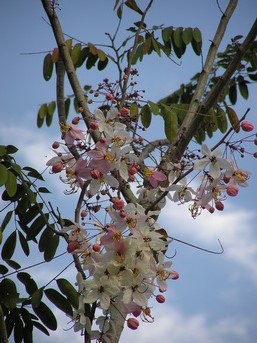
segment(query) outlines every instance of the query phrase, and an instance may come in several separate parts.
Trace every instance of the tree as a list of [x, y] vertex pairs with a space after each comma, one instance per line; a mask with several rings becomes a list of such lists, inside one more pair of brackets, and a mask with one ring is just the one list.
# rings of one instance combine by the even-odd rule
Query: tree
[[[256, 135], [249, 133], [254, 127], [245, 119], [248, 111], [239, 119], [233, 107], [237, 104], [237, 89], [243, 98], [249, 97], [247, 83], [256, 81], [256, 41], [257, 23], [255, 22], [246, 37], [234, 37], [223, 53], [218, 51], [220, 43], [237, 2], [231, 0], [223, 14], [202, 69], [190, 82], [157, 103], [146, 99], [135, 88], [138, 73], [136, 66], [153, 53], [169, 58], [181, 58], [190, 44], [196, 55], [201, 56], [202, 37], [199, 29], [156, 26], [149, 28], [146, 23], [146, 16], [152, 5], [152, 0], [142, 10], [134, 0], [124, 2], [116, 1], [114, 6], [120, 24], [128, 9], [138, 14], [138, 21], [129, 29], [130, 35], [122, 44], [117, 46], [116, 39], [118, 31], [113, 35], [109, 35], [110, 45], [104, 49], [92, 43], [82, 44], [71, 39], [65, 40], [58, 18], [58, 4], [54, 1], [41, 0], [55, 36], [57, 47], [45, 56], [43, 69], [45, 81], [50, 80], [55, 66], [57, 89], [56, 100], [43, 104], [39, 110], [37, 120], [39, 128], [45, 123], [50, 126], [56, 107], [63, 141], [52, 143], [57, 155], [47, 163], [53, 173], [64, 173], [63, 181], [70, 185], [70, 192], [78, 194], [74, 218], [65, 218], [57, 206], [45, 202], [42, 196], [49, 191], [46, 187], [37, 186], [37, 181], [43, 181], [42, 174], [30, 167], [21, 168], [12, 156], [18, 150], [12, 145], [1, 147], [1, 184], [5, 189], [1, 198], [14, 207], [6, 214], [1, 226], [1, 233], [5, 234], [11, 218], [15, 218], [16, 228], [2, 243], [2, 257], [4, 262], [1, 266], [2, 279], [0, 291], [1, 307], [1, 331], [5, 341], [12, 332], [16, 341], [32, 342], [32, 327], [38, 328], [46, 334], [57, 327], [56, 319], [42, 297], [47, 298], [56, 306], [74, 319], [74, 329], [83, 331], [85, 343], [94, 339], [105, 342], [118, 342], [125, 322], [132, 330], [139, 326], [138, 315], [149, 321], [153, 318], [147, 301], [154, 296], [158, 302], [165, 302], [166, 280], [178, 278], [178, 273], [170, 268], [171, 262], [165, 260], [165, 253], [174, 238], [163, 228], [158, 225], [158, 218], [166, 202], [166, 198], [179, 203], [189, 203], [192, 216], [197, 217], [203, 209], [208, 211], [223, 210], [223, 193], [234, 197], [238, 192], [238, 186], [245, 186], [250, 175], [236, 164], [235, 152], [243, 154], [244, 132], [252, 143]], [[57, 276], [46, 285], [39, 288], [33, 278], [12, 257], [16, 248], [17, 237], [25, 255], [30, 255], [30, 244], [34, 243], [47, 262], [54, 259], [61, 239], [67, 242], [67, 250], [72, 256], [77, 273], [77, 289], [67, 280]], [[117, 67], [118, 74], [113, 82], [105, 78], [96, 89], [86, 85], [82, 87], [77, 76], [77, 71], [84, 63], [88, 69], [95, 68], [102, 72], [112, 61]], [[164, 138], [153, 141], [146, 140], [144, 136], [145, 130], [150, 130], [153, 115], [159, 116], [164, 124]], [[202, 179], [196, 188], [191, 188], [187, 176], [202, 173]], [[13, 273], [25, 287], [27, 295], [21, 297], [14, 280], [10, 277]], [[69, 125], [67, 121], [71, 99], [78, 114]], [[64, 83], [66, 73], [74, 94], [65, 97]], [[211, 149], [205, 144], [206, 134], [210, 138], [217, 136], [217, 141]], [[91, 331], [91, 324], [96, 319], [100, 329]], [[83, 121], [86, 126], [86, 135], [77, 125]], [[101, 99], [100, 107], [94, 103], [94, 98]], [[94, 224], [83, 225], [88, 217]], [[217, 152], [224, 145], [224, 154]], [[52, 287], [52, 281], [56, 281], [57, 289]], [[14, 268], [14, 272], [10, 274], [8, 267]], [[237, 133], [239, 138], [232, 141]], [[198, 145], [203, 145], [200, 153]], [[133, 190], [135, 184], [139, 192]]]

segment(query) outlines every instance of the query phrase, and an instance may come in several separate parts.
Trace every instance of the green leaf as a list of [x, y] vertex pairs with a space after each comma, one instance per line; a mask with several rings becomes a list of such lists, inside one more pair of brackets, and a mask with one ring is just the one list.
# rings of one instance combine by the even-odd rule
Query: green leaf
[[[46, 224], [45, 218], [41, 215], [35, 219], [30, 228], [27, 235], [27, 240], [31, 240], [35, 239], [35, 238], [40, 232]], [[45, 216], [48, 221], [49, 216], [48, 212], [47, 214], [46, 212]]]
[[54, 101], [50, 102], [47, 106], [47, 113], [51, 116], [53, 116], [54, 112], [56, 108], [56, 103], [57, 102]]
[[56, 280], [58, 286], [61, 292], [66, 296], [68, 300], [75, 309], [77, 309], [79, 304], [78, 293], [74, 287], [72, 286], [70, 282], [65, 279], [61, 278]]
[[2, 233], [6, 227], [11, 219], [12, 215], [13, 215], [14, 211], [10, 210], [12, 211], [7, 212], [2, 222], [1, 227]]
[[45, 326], [51, 330], [56, 330], [57, 328], [57, 322], [55, 317], [53, 313], [45, 303], [41, 302], [38, 307], [33, 308], [33, 309], [35, 313], [39, 318]]
[[150, 108], [148, 104], [146, 104], [141, 108], [140, 113], [142, 125], [146, 128], [148, 128], [150, 126], [152, 117], [152, 113]]
[[182, 27], [178, 27], [174, 32], [173, 36], [174, 44], [179, 48], [181, 48], [183, 43], [182, 37], [182, 33], [183, 29]]
[[164, 44], [166, 45], [166, 43], [170, 42], [174, 31], [173, 30], [173, 26], [168, 26], [170, 27], [164, 27], [166, 28], [162, 30], [162, 39]]
[[26, 239], [22, 233], [21, 231], [18, 231], [19, 238], [22, 249], [26, 256], [29, 256], [30, 251], [29, 246]]
[[9, 196], [12, 197], [14, 196], [17, 190], [17, 182], [16, 177], [12, 172], [8, 171], [8, 175], [7, 179], [5, 183], [6, 190]]
[[237, 101], [237, 91], [236, 84], [234, 79], [233, 78], [231, 84], [230, 82], [229, 91], [229, 99], [232, 105], [235, 105]]
[[187, 45], [188, 44], [192, 41], [193, 36], [193, 32], [192, 28], [187, 28], [183, 30], [182, 34], [182, 38], [183, 42]]
[[24, 167], [23, 170], [28, 171], [28, 174], [27, 175], [34, 178], [44, 181], [44, 179], [40, 173], [35, 169], [31, 167]]
[[48, 330], [40, 323], [36, 321], [32, 321], [33, 326], [35, 327], [45, 334], [45, 335], [50, 336], [50, 334]]
[[45, 57], [44, 59], [43, 66], [43, 76], [46, 81], [50, 80], [50, 79], [52, 75], [53, 69], [53, 65], [52, 56], [49, 52]]
[[2, 302], [6, 307], [6, 308], [10, 310], [15, 309], [19, 298], [19, 295], [17, 291], [15, 283], [10, 279], [6, 278], [2, 280], [2, 281], [0, 284], [0, 303]]
[[138, 106], [136, 102], [133, 102], [130, 107], [130, 117], [133, 118], [138, 116]]
[[4, 275], [5, 274], [9, 272], [7, 271], [9, 271], [7, 267], [1, 264], [0, 267], [0, 274]]
[[242, 77], [238, 83], [239, 90], [242, 97], [246, 100], [247, 100], [249, 96], [248, 85], [247, 87], [247, 83]]
[[45, 187], [39, 187], [38, 190], [40, 193], [52, 193]]
[[151, 39], [154, 51], [159, 55], [157, 56], [161, 56], [160, 48], [157, 41], [152, 37]]
[[72, 308], [69, 302], [64, 296], [54, 289], [46, 289], [44, 292], [48, 299], [58, 308], [65, 313], [70, 316], [72, 316], [73, 313]]
[[117, 10], [117, 15], [120, 20], [122, 17], [122, 5], [120, 5]]
[[53, 235], [47, 245], [44, 254], [44, 258], [46, 262], [48, 262], [54, 258], [52, 257], [54, 257], [59, 244], [59, 236], [57, 235]]
[[13, 154], [17, 152], [18, 150], [18, 148], [12, 145], [8, 145], [5, 147], [6, 149], [7, 154]]
[[20, 320], [20, 316], [16, 316], [14, 328], [14, 339], [15, 343], [22, 343], [23, 337], [23, 323], [21, 319]]
[[2, 157], [7, 154], [6, 146], [2, 145], [0, 145], [0, 157]]
[[79, 43], [77, 43], [73, 48], [71, 52], [71, 56], [72, 60], [74, 66], [76, 66], [77, 61], [78, 62], [81, 50], [81, 44]]
[[77, 68], [81, 67], [82, 65], [85, 61], [88, 56], [89, 52], [89, 48], [88, 47], [84, 47], [80, 52], [76, 63], [75, 66]]
[[31, 296], [38, 288], [36, 282], [34, 280], [28, 273], [24, 272], [19, 272], [18, 274], [17, 272], [17, 277], [19, 280], [19, 281], [23, 283], [26, 289], [27, 293]]
[[108, 64], [109, 60], [107, 57], [103, 60], [99, 60], [97, 66], [98, 70], [101, 71], [105, 69]]
[[217, 110], [217, 119], [218, 127], [222, 134], [223, 132], [223, 134], [227, 131], [228, 125], [225, 111], [222, 108], [218, 107]]
[[194, 40], [198, 43], [202, 43], [202, 36], [200, 30], [198, 28], [194, 28], [192, 33], [193, 35]]
[[159, 113], [159, 105], [151, 101], [148, 101], [148, 103], [150, 107], [153, 114], [158, 115]]
[[14, 252], [16, 245], [16, 241], [17, 237], [16, 235], [16, 231], [13, 231], [9, 237], [6, 240], [2, 248], [2, 250], [1, 255], [3, 260], [7, 260], [11, 259], [12, 256]]
[[33, 294], [31, 298], [31, 302], [33, 309], [37, 308], [40, 304], [43, 296], [43, 291], [44, 287], [40, 287], [42, 288], [37, 289]]
[[194, 36], [191, 42], [192, 47], [194, 51], [197, 56], [200, 56], [202, 51], [202, 44], [198, 42], [195, 41]]
[[167, 140], [168, 138], [171, 142], [172, 141], [175, 139], [178, 129], [178, 124], [177, 113], [172, 109], [165, 105], [162, 105], [162, 111], [161, 111], [164, 121], [164, 129]]
[[238, 133], [240, 130], [240, 122], [238, 117], [236, 113], [232, 108], [227, 106], [226, 109], [230, 123], [235, 132]]
[[47, 104], [45, 103], [41, 105], [38, 111], [37, 118], [37, 125], [39, 128], [42, 127], [44, 120], [44, 119], [46, 116], [48, 112]]
[[86, 67], [88, 70], [92, 68], [94, 65], [95, 67], [95, 64], [98, 59], [98, 55], [96, 54], [94, 54], [90, 53], [86, 62]]
[[13, 260], [12, 260], [8, 259], [10, 260], [5, 260], [6, 263], [14, 269], [17, 270], [21, 268], [21, 265], [15, 261]]
[[127, 0], [126, 2], [125, 0], [125, 5], [128, 7], [141, 15], [143, 14], [142, 10], [139, 8], [135, 0]]

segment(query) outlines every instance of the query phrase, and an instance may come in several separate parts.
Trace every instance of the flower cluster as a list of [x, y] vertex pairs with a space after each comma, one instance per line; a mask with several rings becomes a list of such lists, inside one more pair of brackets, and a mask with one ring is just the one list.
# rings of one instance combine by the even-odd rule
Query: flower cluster
[[[74, 312], [75, 330], [85, 330], [100, 342], [109, 340], [109, 330], [112, 325], [111, 313], [115, 310], [127, 320], [128, 327], [134, 330], [139, 326], [138, 317], [147, 322], [153, 321], [149, 301], [154, 298], [159, 303], [166, 302], [163, 293], [167, 291], [167, 280], [178, 278], [178, 273], [171, 268], [172, 260], [166, 260], [166, 252], [171, 241], [166, 231], [159, 226], [157, 219], [166, 203], [166, 197], [176, 203], [188, 203], [191, 214], [194, 218], [201, 213], [202, 208], [212, 213], [216, 210], [223, 210], [226, 196], [236, 197], [240, 187], [245, 187], [250, 173], [238, 167], [233, 152], [238, 151], [242, 154], [243, 148], [235, 144], [225, 143], [226, 151], [231, 150], [229, 157], [217, 149], [213, 151], [205, 144], [202, 145], [201, 154], [187, 151], [178, 163], [167, 162], [165, 170], [160, 168], [160, 160], [165, 153], [158, 146], [159, 158], [141, 158], [143, 138], [136, 136], [133, 127], [134, 118], [130, 118], [129, 106], [119, 109], [110, 106], [105, 109], [96, 109], [92, 115], [90, 127], [84, 132], [78, 128], [79, 117], [74, 118], [72, 124], [60, 123], [64, 143], [64, 152], [56, 151], [62, 144], [55, 141], [52, 146], [56, 155], [47, 162], [54, 174], [65, 172], [66, 177], [60, 179], [70, 186], [70, 193], [80, 189], [84, 195], [84, 200], [80, 209], [81, 223], [76, 222], [62, 229], [68, 240], [67, 252], [79, 255], [83, 273], [78, 273], [77, 282], [79, 293], [79, 308]], [[85, 313], [85, 304], [93, 304], [104, 313], [96, 320], [100, 330], [91, 331], [90, 319]], [[131, 191], [133, 184], [137, 185], [137, 191], [131, 199], [123, 198], [124, 190]], [[116, 104], [117, 100], [110, 89], [105, 100], [111, 104]], [[187, 180], [188, 173], [195, 173], [200, 183], [193, 187], [194, 182]], [[247, 132], [253, 129], [252, 123], [242, 122], [242, 129]], [[97, 132], [98, 138], [95, 143], [92, 138], [94, 132]], [[70, 152], [76, 146], [77, 155]], [[89, 222], [84, 221], [87, 217], [91, 218]]]

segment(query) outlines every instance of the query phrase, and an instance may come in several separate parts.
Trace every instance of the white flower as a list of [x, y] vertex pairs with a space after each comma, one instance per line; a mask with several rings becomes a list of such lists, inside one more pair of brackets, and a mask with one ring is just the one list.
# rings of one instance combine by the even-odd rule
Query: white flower
[[110, 304], [110, 300], [111, 298], [116, 296], [120, 293], [120, 289], [118, 279], [114, 277], [110, 278], [104, 275], [98, 279], [90, 280], [85, 280], [83, 283], [83, 299], [85, 303], [93, 303], [98, 300], [99, 300], [100, 304], [100, 307], [105, 310], [109, 309]]
[[221, 169], [228, 169], [231, 167], [229, 162], [225, 159], [219, 156], [222, 156], [222, 152], [218, 150], [217, 149], [212, 152], [205, 143], [204, 145], [203, 143], [201, 151], [204, 156], [204, 157], [196, 161], [194, 165], [194, 169], [199, 170], [204, 170], [206, 166], [210, 165], [209, 166], [209, 175], [215, 179], [219, 178], [219, 177], [221, 173]]
[[117, 109], [112, 108], [107, 112], [106, 117], [100, 109], [96, 109], [94, 112], [95, 119], [96, 119], [99, 125], [99, 130], [100, 132], [104, 132], [107, 137], [112, 137], [113, 135], [113, 125], [117, 117], [118, 111]]

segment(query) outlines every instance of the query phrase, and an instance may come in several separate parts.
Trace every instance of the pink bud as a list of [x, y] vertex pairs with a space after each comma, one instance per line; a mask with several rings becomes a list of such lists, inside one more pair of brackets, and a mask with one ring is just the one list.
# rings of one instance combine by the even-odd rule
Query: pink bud
[[82, 210], [80, 215], [81, 215], [82, 218], [85, 218], [87, 215], [88, 214], [86, 210]]
[[121, 218], [125, 218], [126, 216], [126, 212], [123, 210], [120, 211], [120, 216]]
[[90, 128], [93, 130], [95, 130], [99, 128], [98, 122], [94, 121], [93, 120], [90, 124]]
[[223, 180], [226, 184], [230, 181], [231, 177], [229, 176], [224, 175]]
[[226, 191], [229, 196], [237, 196], [238, 192], [239, 192], [239, 188], [238, 186], [234, 184], [231, 184], [227, 186]]
[[156, 301], [159, 303], [164, 303], [166, 299], [165, 298], [162, 294], [158, 294], [156, 297]]
[[122, 109], [121, 107], [120, 113], [121, 115], [126, 116], [129, 114], [129, 109], [124, 107]]
[[112, 100], [113, 99], [113, 95], [109, 93], [106, 94], [106, 99], [108, 100]]
[[222, 202], [220, 201], [216, 201], [215, 206], [217, 210], [222, 211], [224, 210], [224, 206]]
[[53, 164], [52, 168], [52, 172], [54, 173], [58, 173], [62, 171], [64, 166], [63, 165], [62, 161], [57, 161]]
[[90, 172], [91, 177], [94, 179], [99, 179], [100, 177], [100, 172], [98, 170], [94, 169]]
[[173, 280], [177, 280], [179, 277], [179, 273], [175, 271], [172, 271], [171, 279]]
[[101, 249], [101, 245], [97, 243], [95, 243], [92, 248], [94, 248], [92, 249], [96, 252], [99, 252]]
[[254, 129], [254, 125], [250, 122], [246, 121], [244, 121], [241, 123], [241, 127], [243, 131], [249, 132], [253, 130]]
[[74, 252], [75, 250], [80, 248], [80, 245], [78, 241], [70, 241], [67, 246], [67, 252], [70, 253]]
[[112, 201], [114, 209], [117, 210], [122, 210], [124, 207], [124, 202], [123, 200], [116, 197], [113, 197], [111, 201]]
[[[72, 120], [72, 124], [77, 125], [79, 123], [80, 119], [80, 117], [74, 117]], [[83, 109], [82, 110], [83, 112]]]
[[139, 325], [139, 321], [137, 319], [133, 318], [129, 318], [127, 321], [127, 325], [130, 329], [135, 330], [137, 329]]
[[60, 145], [59, 142], [55, 141], [54, 143], [53, 141], [52, 148], [54, 149], [58, 149]]
[[133, 166], [132, 166], [128, 168], [128, 171], [130, 175], [133, 175], [137, 173], [137, 168]]

